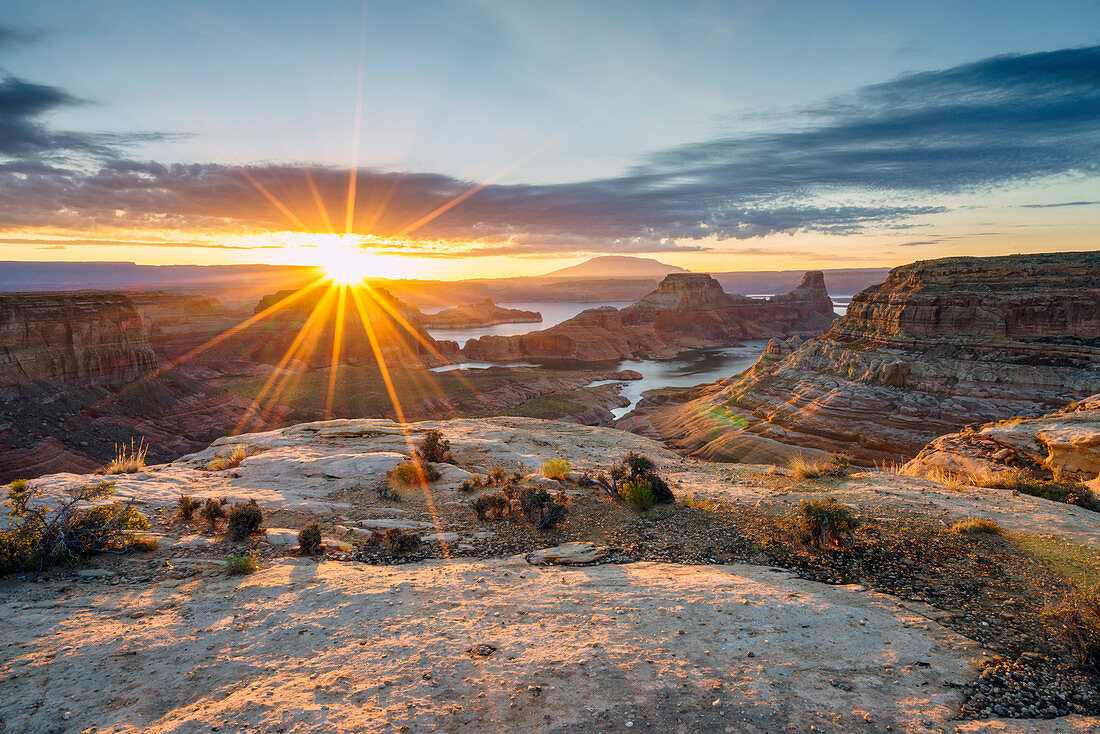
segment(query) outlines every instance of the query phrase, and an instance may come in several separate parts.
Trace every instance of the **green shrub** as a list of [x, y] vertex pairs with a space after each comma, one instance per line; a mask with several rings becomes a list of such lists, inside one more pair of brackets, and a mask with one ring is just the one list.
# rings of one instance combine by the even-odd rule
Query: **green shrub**
[[202, 506], [201, 502], [186, 494], [181, 494], [177, 502], [177, 508], [173, 520], [178, 523], [183, 524], [187, 524], [192, 521], [194, 513]]
[[823, 550], [826, 543], [839, 547], [851, 539], [859, 522], [850, 509], [833, 498], [826, 498], [819, 500], [805, 500], [800, 504], [801, 526], [803, 537], [813, 547]]
[[509, 514], [510, 506], [509, 500], [502, 493], [496, 492], [495, 493], [485, 494], [472, 501], [471, 505], [476, 515], [479, 520], [497, 520], [506, 518]]
[[207, 529], [211, 532], [215, 531], [217, 527], [218, 521], [226, 516], [224, 506], [228, 501], [224, 498], [207, 498], [198, 513], [206, 525]]
[[538, 529], [546, 529], [552, 527], [565, 517], [566, 511], [565, 506], [556, 502], [546, 490], [527, 488], [517, 492], [517, 500], [524, 519]]
[[9, 491], [19, 493], [25, 491], [29, 485], [29, 480], [25, 479], [16, 479], [9, 483]]
[[225, 565], [227, 573], [231, 575], [243, 575], [253, 573], [257, 568], [256, 558], [254, 553], [235, 553], [230, 555], [226, 558]]
[[454, 463], [455, 459], [450, 450], [450, 442], [442, 438], [441, 431], [433, 429], [426, 432], [415, 450], [414, 455], [423, 463]]
[[230, 538], [237, 543], [263, 531], [263, 518], [262, 511], [255, 499], [250, 499], [247, 503], [241, 502], [231, 505], [227, 513], [227, 521]]
[[[655, 463], [648, 457], [630, 451], [620, 463], [611, 470], [611, 477], [617, 482], [625, 483], [648, 484], [653, 497], [653, 503], [664, 504], [675, 502], [675, 498], [667, 483], [657, 472]], [[618, 494], [622, 495], [621, 487]]]
[[129, 444], [115, 444], [115, 457], [99, 472], [104, 474], [113, 475], [137, 472], [145, 468], [148, 447], [142, 438], [136, 445], [132, 439]]
[[303, 527], [298, 534], [299, 550], [301, 554], [308, 555], [316, 555], [321, 551], [322, 545], [322, 534], [320, 526], [317, 522], [312, 522]]
[[18, 570], [42, 570], [50, 564], [67, 560], [76, 560], [98, 552], [126, 552], [135, 533], [149, 528], [147, 519], [128, 502], [99, 503], [114, 496], [115, 482], [85, 483], [66, 492], [70, 497], [56, 505], [47, 504], [43, 491], [31, 489], [25, 485], [20, 489], [10, 489], [4, 505], [8, 511], [8, 522], [0, 534], [0, 574]]
[[1067, 479], [1044, 479], [1019, 469], [1011, 469], [998, 476], [984, 480], [981, 485], [988, 488], [1006, 489], [1053, 501], [1074, 504], [1093, 511], [1100, 511], [1100, 501], [1092, 491], [1081, 482]]
[[567, 460], [558, 458], [546, 461], [542, 464], [541, 469], [543, 475], [549, 478], [559, 480], [567, 478], [568, 475], [572, 468], [572, 464]]
[[656, 502], [653, 486], [650, 482], [642, 480], [628, 480], [622, 484], [619, 491], [622, 498], [627, 504], [640, 511], [649, 510]]

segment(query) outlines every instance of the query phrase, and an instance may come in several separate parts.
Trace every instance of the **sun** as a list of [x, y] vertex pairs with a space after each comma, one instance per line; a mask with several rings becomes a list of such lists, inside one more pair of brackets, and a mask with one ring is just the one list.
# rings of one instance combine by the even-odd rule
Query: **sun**
[[380, 275], [375, 257], [363, 249], [360, 238], [353, 236], [329, 235], [310, 235], [307, 242], [294, 243], [296, 246], [308, 248], [310, 261], [320, 267], [332, 282], [342, 285], [352, 285]]

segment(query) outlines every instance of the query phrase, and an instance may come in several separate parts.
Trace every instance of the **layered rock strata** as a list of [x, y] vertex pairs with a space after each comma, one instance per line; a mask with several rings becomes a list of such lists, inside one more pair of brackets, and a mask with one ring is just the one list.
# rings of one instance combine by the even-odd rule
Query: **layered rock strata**
[[141, 319], [129, 298], [122, 294], [106, 292], [0, 294], [0, 387], [38, 380], [53, 382], [76, 382], [106, 380], [122, 383], [137, 379], [156, 368], [156, 357], [144, 333]]
[[793, 453], [845, 452], [861, 463], [907, 461], [932, 439], [965, 426], [1015, 416], [1036, 416], [1100, 390], [1100, 255], [1086, 252], [983, 258], [953, 258], [915, 263], [894, 269], [885, 283], [858, 293], [844, 317], [834, 322], [829, 332], [784, 355], [780, 347], [765, 355], [747, 372], [698, 389], [690, 401], [632, 416], [620, 426], [663, 438], [687, 453], [729, 460], [750, 461], [775, 460]]
[[716, 280], [705, 274], [677, 273], [667, 276], [655, 290], [636, 303], [621, 310], [610, 307], [591, 309], [549, 329], [516, 336], [489, 336], [467, 342], [462, 352], [468, 358], [486, 360], [509, 360], [531, 358], [601, 361], [637, 357], [670, 358], [683, 349], [738, 345], [738, 339], [820, 334], [836, 318], [820, 272], [808, 272], [799, 287], [788, 294], [762, 299], [726, 294]]

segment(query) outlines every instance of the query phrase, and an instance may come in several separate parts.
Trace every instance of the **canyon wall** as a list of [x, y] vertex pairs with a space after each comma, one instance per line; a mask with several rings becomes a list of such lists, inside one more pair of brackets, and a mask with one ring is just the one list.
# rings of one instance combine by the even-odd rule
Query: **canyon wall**
[[128, 296], [109, 292], [78, 292], [74, 293], [11, 294], [0, 295], [0, 386], [10, 386], [37, 380], [52, 382], [79, 382], [106, 380], [122, 383], [133, 381], [156, 368], [156, 357], [145, 335], [140, 317]]
[[821, 334], [836, 317], [820, 272], [805, 273], [802, 284], [789, 294], [762, 299], [726, 294], [716, 280], [705, 274], [677, 273], [668, 275], [656, 289], [634, 304], [620, 310], [610, 307], [591, 309], [548, 329], [515, 336], [490, 336], [468, 341], [462, 352], [467, 358], [482, 360], [506, 360], [530, 358], [559, 358], [586, 361], [600, 361], [639, 357], [670, 358], [683, 349], [736, 346], [739, 339]]
[[621, 427], [660, 437], [690, 453], [728, 460], [773, 461], [792, 453], [843, 452], [862, 463], [907, 461], [932, 439], [965, 426], [1013, 416], [1035, 416], [1100, 391], [1100, 253], [1083, 252], [984, 258], [952, 258], [911, 264], [894, 269], [883, 284], [866, 289], [854, 298], [846, 316], [834, 322], [829, 332], [790, 351], [778, 343], [747, 372], [702, 388], [685, 403], [643, 410], [621, 423]]

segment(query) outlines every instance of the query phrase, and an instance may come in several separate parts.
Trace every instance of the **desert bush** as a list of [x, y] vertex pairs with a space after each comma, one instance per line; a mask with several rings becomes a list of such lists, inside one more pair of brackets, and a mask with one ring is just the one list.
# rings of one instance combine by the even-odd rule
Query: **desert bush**
[[483, 485], [481, 477], [475, 476], [465, 480], [459, 485], [459, 490], [464, 493], [469, 493], [474, 491]]
[[441, 431], [433, 429], [425, 433], [414, 452], [414, 456], [424, 463], [454, 463], [455, 459], [450, 450], [450, 442], [442, 438]]
[[137, 472], [145, 468], [148, 448], [142, 437], [136, 445], [132, 438], [129, 444], [115, 444], [115, 457], [102, 469], [98, 473], [113, 475]]
[[[653, 503], [660, 504], [674, 503], [675, 498], [667, 483], [657, 472], [655, 463], [649, 457], [630, 451], [622, 461], [611, 470], [611, 477], [617, 483], [632, 483], [648, 484], [653, 497]], [[618, 488], [618, 493], [622, 495], [622, 488]]]
[[201, 502], [186, 494], [181, 494], [177, 502], [177, 508], [173, 520], [180, 524], [187, 524], [192, 521], [194, 513], [202, 506]]
[[505, 469], [499, 466], [495, 466], [486, 474], [486, 484], [491, 485], [502, 485], [506, 483], [508, 479], [508, 474]]
[[628, 480], [622, 484], [619, 490], [620, 495], [625, 502], [637, 510], [642, 511], [650, 509], [656, 502], [653, 486], [650, 482], [641, 480]]
[[803, 479], [811, 479], [823, 477], [847, 477], [850, 469], [850, 461], [848, 457], [840, 454], [829, 454], [822, 459], [809, 459], [801, 455], [793, 456], [787, 464], [796, 478]]
[[25, 491], [29, 485], [29, 480], [25, 479], [17, 479], [9, 482], [9, 490], [17, 493]]
[[508, 499], [503, 493], [495, 492], [496, 493], [485, 494], [476, 498], [471, 502], [471, 506], [479, 520], [497, 520], [506, 518], [509, 514], [510, 504]]
[[800, 524], [804, 539], [813, 547], [822, 550], [827, 542], [840, 547], [852, 538], [854, 531], [858, 526], [859, 522], [850, 509], [833, 498], [826, 498], [818, 500], [805, 500], [800, 505]]
[[987, 479], [980, 484], [985, 487], [1011, 490], [1053, 501], [1074, 504], [1093, 511], [1100, 511], [1100, 499], [1087, 487], [1081, 482], [1069, 479], [1045, 479], [1019, 469], [1012, 469], [997, 476]]
[[300, 553], [307, 555], [316, 555], [321, 551], [322, 543], [322, 535], [320, 527], [317, 522], [311, 522], [302, 528], [298, 534], [298, 540]]
[[68, 498], [55, 505], [48, 504], [42, 491], [31, 489], [25, 485], [20, 489], [10, 489], [3, 506], [8, 509], [8, 522], [0, 534], [0, 574], [16, 570], [42, 570], [52, 563], [78, 559], [99, 552], [126, 552], [135, 532], [149, 529], [148, 520], [128, 502], [99, 503], [114, 496], [115, 483], [104, 481], [84, 484], [67, 491]]
[[524, 519], [538, 529], [544, 529], [551, 528], [565, 516], [566, 512], [565, 506], [556, 502], [546, 490], [541, 489], [526, 488], [516, 493], [516, 498]]
[[1045, 612], [1044, 617], [1057, 636], [1068, 646], [1078, 665], [1085, 670], [1100, 671], [1100, 600], [1095, 589], [1073, 591], [1061, 603]]
[[366, 544], [392, 554], [412, 552], [419, 548], [421, 542], [418, 533], [400, 528], [389, 528], [384, 531], [376, 532], [371, 535]]
[[239, 502], [230, 506], [226, 515], [230, 538], [237, 543], [263, 531], [263, 518], [262, 511], [255, 499], [251, 499], [247, 502]]
[[407, 488], [412, 487], [420, 487], [424, 481], [430, 483], [436, 481], [440, 478], [441, 474], [429, 465], [422, 462], [411, 460], [400, 463], [389, 471], [386, 476], [388, 484], [395, 489], [399, 487]]
[[679, 498], [679, 502], [689, 508], [713, 512], [722, 510], [726, 508], [727, 504], [721, 500], [707, 497], [702, 497], [693, 494], [683, 496]]
[[131, 538], [128, 544], [130, 549], [140, 552], [151, 552], [156, 551], [159, 547], [159, 541], [156, 537], [150, 536], [143, 536], [139, 535]]
[[558, 458], [544, 462], [541, 467], [542, 474], [548, 478], [561, 480], [567, 477], [572, 468], [572, 464], [567, 460]]
[[994, 521], [986, 519], [971, 518], [966, 520], [955, 523], [951, 528], [951, 532], [962, 534], [1000, 534], [1001, 530], [998, 524]]
[[243, 445], [236, 445], [228, 456], [221, 457], [216, 457], [205, 467], [210, 471], [220, 471], [232, 468], [238, 467], [250, 454], [247, 448]]
[[218, 521], [226, 516], [224, 506], [228, 501], [224, 498], [207, 498], [198, 513], [206, 525], [207, 529], [212, 532], [217, 528]]
[[257, 563], [254, 553], [235, 553], [230, 555], [226, 558], [225, 565], [227, 573], [231, 575], [243, 575], [253, 573], [257, 568]]

